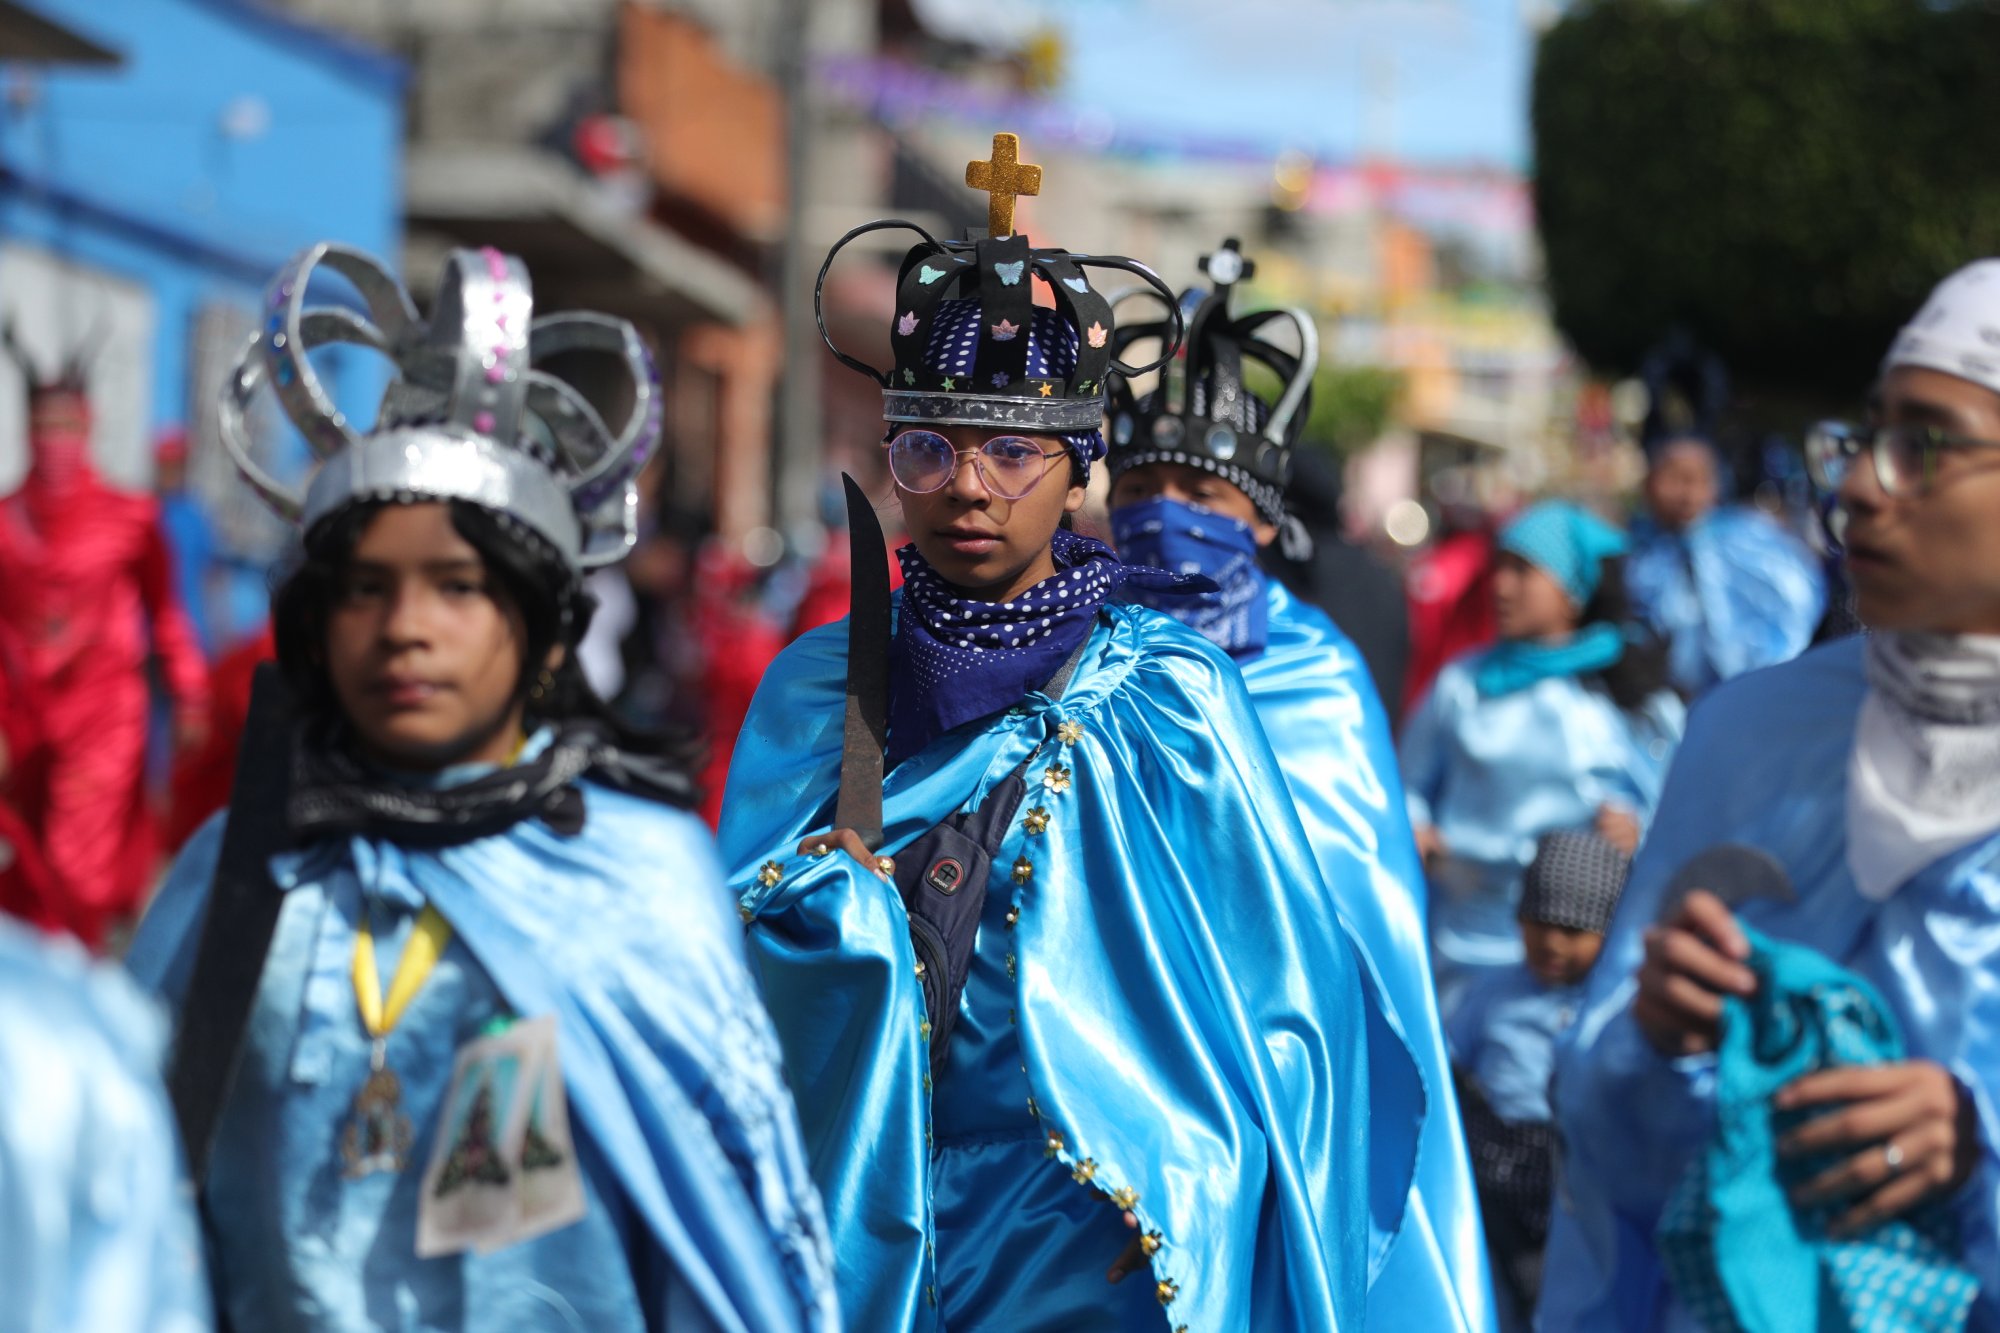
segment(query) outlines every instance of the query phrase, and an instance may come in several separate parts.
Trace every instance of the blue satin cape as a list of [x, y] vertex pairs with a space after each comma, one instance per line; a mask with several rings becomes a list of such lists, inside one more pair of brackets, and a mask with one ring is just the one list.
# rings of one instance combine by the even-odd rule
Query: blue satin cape
[[[436, 906], [455, 933], [430, 985], [472, 979], [460, 992], [477, 1005], [488, 984], [517, 1016], [557, 1015], [559, 1051], [581, 1163], [609, 1168], [585, 1177], [594, 1206], [605, 1204], [599, 1180], [616, 1192], [618, 1213], [636, 1217], [628, 1253], [616, 1248], [607, 1260], [626, 1267], [645, 1307], [677, 1329], [803, 1331], [838, 1327], [827, 1239], [772, 1040], [745, 967], [738, 923], [722, 890], [707, 834], [691, 815], [585, 781], [586, 827], [568, 838], [531, 819], [498, 834], [437, 851], [408, 850], [370, 838], [327, 839], [273, 859], [273, 881], [287, 895], [248, 1030], [243, 1070], [223, 1117], [247, 1099], [298, 1100], [300, 1115], [248, 1126], [263, 1139], [234, 1150], [274, 1165], [278, 1209], [293, 1198], [302, 1233], [271, 1238], [296, 1252], [272, 1289], [299, 1319], [321, 1308], [311, 1286], [323, 1228], [352, 1210], [311, 1205], [340, 1117], [326, 1071], [301, 1068], [333, 1018], [359, 1034], [351, 983], [337, 965], [313, 966], [315, 938], [352, 925], [334, 918], [354, 884]], [[432, 1327], [415, 1305], [441, 1268], [452, 1282], [564, 1290], [598, 1281], [585, 1264], [566, 1270], [545, 1261], [564, 1230], [495, 1252], [419, 1260], [399, 1239], [412, 1231], [418, 1161], [403, 1173], [411, 1188], [380, 1216], [381, 1245], [362, 1276], [368, 1313], [327, 1327], [375, 1327], [390, 1310], [410, 1327]], [[221, 840], [219, 817], [185, 851], [146, 915], [129, 960], [136, 975], [175, 1002], [184, 990]], [[406, 1023], [424, 1022], [425, 994], [419, 992]], [[273, 1264], [252, 1254], [252, 1278]], [[561, 1300], [534, 1307], [552, 1319]]]
[[[1554, 1109], [1566, 1148], [1539, 1313], [1546, 1333], [1616, 1328], [1635, 1332], [1692, 1327], [1666, 1289], [1653, 1237], [1664, 1202], [1710, 1134], [1714, 1094], [1714, 1056], [1667, 1059], [1648, 1045], [1629, 1013], [1644, 929], [1658, 917], [1665, 883], [1691, 856], [1721, 842], [1743, 843], [1769, 851], [1788, 871], [1799, 896], [1793, 904], [1757, 899], [1741, 907], [1742, 920], [1771, 938], [1807, 945], [1873, 984], [1902, 1026], [1911, 1058], [1934, 1060], [1950, 1069], [1975, 1098], [1983, 1154], [1972, 1181], [1954, 1198], [1967, 1264], [1976, 1274], [2000, 1275], [2000, 894], [2000, 831], [1935, 861], [1879, 904], [1861, 897], [1847, 868], [1845, 830], [1848, 767], [1863, 696], [1862, 640], [1855, 637], [1720, 687], [1697, 710], [1590, 984], [1586, 1009], [1558, 1051]], [[1969, 1327], [1987, 1333], [2000, 1329], [2000, 1276], [1983, 1289]]]
[[1521, 879], [1542, 833], [1591, 827], [1599, 805], [1610, 803], [1633, 811], [1645, 827], [1684, 724], [1685, 709], [1670, 692], [1662, 691], [1634, 716], [1573, 676], [1550, 676], [1514, 693], [1485, 697], [1475, 683], [1480, 653], [1448, 663], [1404, 729], [1400, 752], [1411, 820], [1438, 829], [1450, 854], [1431, 868], [1429, 928], [1442, 1012], [1448, 1024], [1465, 989], [1486, 970], [1512, 966], [1524, 957], [1517, 918]]
[[166, 1026], [158, 1010], [111, 964], [92, 964], [74, 943], [49, 939], [0, 916], [0, 1333], [200, 1333], [210, 1327], [209, 1297], [196, 1223], [183, 1182], [178, 1135], [159, 1075]]
[[1239, 665], [1319, 862], [1320, 870], [1417, 1059], [1425, 1102], [1417, 1170], [1403, 1226], [1371, 1291], [1367, 1326], [1377, 1330], [1488, 1330], [1496, 1323], [1482, 1226], [1433, 986], [1424, 925], [1426, 888], [1411, 831], [1389, 719], [1358, 650], [1325, 614], [1269, 579], [1267, 648]]
[[1668, 641], [1670, 671], [1676, 687], [1689, 697], [1743, 672], [1790, 659], [1809, 645], [1826, 608], [1825, 578], [1819, 564], [1800, 541], [1758, 510], [1733, 507], [1714, 509], [1683, 533], [1669, 531], [1646, 517], [1635, 522], [1625, 572], [1628, 591], [1640, 616]]
[[[751, 947], [781, 1039], [834, 1238], [842, 1307], [851, 1327], [878, 1333], [941, 1327], [936, 1271], [1048, 1273], [1077, 1234], [1022, 1225], [1008, 1210], [1023, 1181], [1077, 1174], [1130, 1208], [1161, 1243], [1150, 1262], [1167, 1309], [1148, 1312], [1160, 1329], [1360, 1330], [1373, 1242], [1385, 1244], [1408, 1194], [1414, 1126], [1369, 1122], [1368, 978], [1339, 919], [1234, 664], [1199, 635], [1155, 611], [1108, 605], [1060, 702], [1032, 692], [1015, 708], [948, 733], [887, 776], [884, 849], [892, 854], [952, 812], [967, 809], [1032, 753], [1027, 814], [1049, 812], [1040, 834], [1025, 815], [1001, 846], [990, 891], [1019, 912], [1004, 940], [1015, 1011], [997, 1022], [1019, 1046], [1027, 1130], [1057, 1160], [1016, 1161], [1014, 1184], [996, 1179], [991, 1223], [933, 1255], [933, 1176], [926, 1017], [904, 910], [894, 888], [843, 855], [796, 857], [799, 840], [830, 827], [841, 751], [846, 624], [830, 625], [795, 642], [767, 673], [735, 752], [720, 842], [751, 927]], [[1101, 1285], [1107, 1255], [1086, 1276]]]

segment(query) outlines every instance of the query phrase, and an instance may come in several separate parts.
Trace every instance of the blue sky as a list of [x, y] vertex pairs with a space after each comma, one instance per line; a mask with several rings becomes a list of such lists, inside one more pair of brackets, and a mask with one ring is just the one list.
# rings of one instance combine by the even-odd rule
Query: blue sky
[[938, 27], [1006, 39], [1047, 20], [1068, 33], [1066, 101], [1127, 123], [1253, 141], [1276, 152], [1292, 146], [1336, 162], [1373, 154], [1424, 164], [1479, 164], [1523, 169], [1528, 163], [1527, 94], [1534, 38], [1524, 10], [1541, 7], [1532, 0], [1069, 0], [998, 5], [991, 0], [919, 0], [919, 7]]

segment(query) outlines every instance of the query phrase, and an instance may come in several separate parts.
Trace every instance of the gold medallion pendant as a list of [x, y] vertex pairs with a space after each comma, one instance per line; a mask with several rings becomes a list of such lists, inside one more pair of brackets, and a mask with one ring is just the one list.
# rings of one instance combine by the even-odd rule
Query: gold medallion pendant
[[347, 1178], [361, 1178], [380, 1172], [400, 1172], [405, 1168], [414, 1138], [411, 1120], [401, 1109], [401, 1083], [385, 1062], [386, 1039], [435, 966], [450, 939], [451, 928], [433, 906], [425, 906], [404, 949], [386, 997], [381, 993], [372, 928], [365, 916], [358, 925], [355, 938], [352, 975], [361, 1025], [371, 1038], [370, 1073], [357, 1094], [341, 1136], [340, 1146]]
[[406, 1167], [414, 1136], [410, 1118], [401, 1111], [401, 1080], [384, 1064], [379, 1040], [372, 1056], [370, 1074], [355, 1097], [340, 1145], [347, 1178], [361, 1178], [380, 1172], [400, 1172]]

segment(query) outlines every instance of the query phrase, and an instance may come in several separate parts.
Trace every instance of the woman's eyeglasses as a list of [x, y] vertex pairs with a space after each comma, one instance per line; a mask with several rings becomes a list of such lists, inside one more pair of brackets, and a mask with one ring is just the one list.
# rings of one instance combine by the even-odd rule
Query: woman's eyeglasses
[[1939, 459], [1949, 450], [2000, 449], [2000, 442], [1958, 435], [1925, 425], [1863, 426], [1831, 421], [1818, 423], [1808, 431], [1804, 445], [1808, 467], [1814, 481], [1830, 493], [1839, 490], [1853, 461], [1865, 451], [1870, 455], [1879, 484], [1886, 494], [1901, 498], [1927, 494], [1937, 482]]
[[959, 450], [944, 436], [927, 430], [909, 430], [892, 437], [887, 447], [891, 473], [899, 486], [912, 493], [927, 494], [941, 490], [953, 480], [962, 458], [970, 457], [983, 485], [993, 494], [1009, 500], [1022, 499], [1037, 485], [1049, 469], [1050, 461], [1065, 456], [1065, 449], [1046, 453], [1037, 443], [1020, 437], [1000, 436], [987, 440], [976, 450]]

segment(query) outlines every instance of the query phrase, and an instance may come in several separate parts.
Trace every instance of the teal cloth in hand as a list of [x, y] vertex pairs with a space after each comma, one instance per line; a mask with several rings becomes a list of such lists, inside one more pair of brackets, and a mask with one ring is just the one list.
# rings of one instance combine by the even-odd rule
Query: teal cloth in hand
[[1666, 1205], [1656, 1237], [1664, 1265], [1681, 1302], [1713, 1333], [1833, 1333], [1837, 1329], [1887, 1333], [1952, 1333], [1965, 1327], [1979, 1284], [1959, 1258], [1955, 1220], [1945, 1208], [1933, 1203], [1853, 1239], [1832, 1239], [1824, 1230], [1837, 1208], [1793, 1209], [1786, 1192], [1851, 1152], [1781, 1161], [1776, 1142], [1803, 1120], [1827, 1108], [1776, 1113], [1769, 1100], [1781, 1087], [1822, 1068], [1900, 1061], [1905, 1045], [1893, 1016], [1870, 984], [1809, 948], [1769, 940], [1746, 927], [1758, 989], [1750, 998], [1726, 997], [1716, 1071], [1716, 1119], [1711, 1138]]

